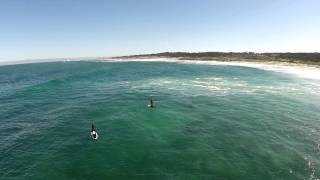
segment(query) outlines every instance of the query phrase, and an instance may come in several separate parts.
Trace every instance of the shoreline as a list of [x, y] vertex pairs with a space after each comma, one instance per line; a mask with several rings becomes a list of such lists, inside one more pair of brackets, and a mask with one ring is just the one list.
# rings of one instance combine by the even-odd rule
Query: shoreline
[[311, 79], [320, 80], [320, 66], [316, 65], [305, 64], [299, 63], [281, 62], [271, 61], [252, 61], [245, 59], [239, 61], [213, 60], [194, 60], [168, 57], [160, 57], [150, 58], [144, 57], [146, 58], [108, 58], [98, 59], [99, 62], [164, 62], [173, 63], [190, 64], [211, 65], [215, 65], [236, 66], [247, 67], [277, 72], [289, 74], [293, 75], [297, 75], [298, 77]]
[[320, 80], [320, 65], [315, 65], [309, 64], [288, 62], [272, 61], [256, 61], [248, 59], [234, 60], [224, 60], [226, 59], [218, 60], [207, 59], [209, 60], [202, 59], [200, 60], [198, 59], [192, 60], [188, 58], [183, 59], [175, 57], [152, 57], [154, 58], [146, 57], [132, 58], [134, 57], [127, 58], [123, 58], [117, 57], [115, 58], [104, 58], [82, 59], [83, 60], [75, 59], [54, 59], [43, 61], [24, 61], [14, 62], [0, 63], [0, 67], [2, 66], [6, 66], [24, 64], [40, 63], [55, 62], [73, 62], [77, 61], [86, 62], [161, 62], [174, 63], [187, 64], [210, 65], [238, 66], [253, 68], [270, 71], [289, 74], [299, 76], [297, 77], [312, 79], [316, 80]]

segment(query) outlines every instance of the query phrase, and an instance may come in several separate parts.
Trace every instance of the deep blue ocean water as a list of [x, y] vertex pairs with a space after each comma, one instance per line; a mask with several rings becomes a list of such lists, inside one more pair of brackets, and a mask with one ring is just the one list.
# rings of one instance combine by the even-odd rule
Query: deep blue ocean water
[[[0, 179], [197, 179], [260, 179], [316, 179], [320, 177], [320, 80], [303, 79], [293, 75], [253, 68], [234, 66], [185, 64], [161, 62], [53, 62], [0, 66]], [[90, 138], [91, 122], [96, 124], [100, 137], [96, 142]], [[148, 101], [151, 97], [155, 100], [156, 109], [147, 108]]]

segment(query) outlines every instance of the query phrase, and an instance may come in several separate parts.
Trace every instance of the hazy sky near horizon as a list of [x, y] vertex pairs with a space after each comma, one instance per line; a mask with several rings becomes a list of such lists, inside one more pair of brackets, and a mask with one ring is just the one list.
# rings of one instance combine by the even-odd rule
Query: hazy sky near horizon
[[320, 0], [314, 0], [185, 0], [79, 0], [75, 1], [69, 0], [0, 0], [0, 61], [41, 58], [110, 56], [171, 51], [245, 51], [268, 52], [320, 52]]

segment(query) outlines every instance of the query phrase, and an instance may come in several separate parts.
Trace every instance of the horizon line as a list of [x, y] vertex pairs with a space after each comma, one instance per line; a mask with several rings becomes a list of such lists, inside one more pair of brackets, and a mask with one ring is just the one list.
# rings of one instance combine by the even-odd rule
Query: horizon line
[[262, 52], [252, 51], [160, 51], [162, 52], [146, 53], [142, 53], [122, 55], [106, 56], [77, 56], [55, 57], [35, 58], [31, 58], [12, 60], [6, 60], [2, 61], [0, 58], [0, 63], [15, 62], [31, 61], [44, 60], [52, 60], [71, 59], [79, 59], [79, 60], [88, 58], [90, 59], [109, 58], [121, 57], [134, 56], [151, 55], [155, 54], [154, 55], [165, 53], [245, 53], [264, 54], [270, 54], [293, 53], [291, 54], [298, 53], [304, 53], [309, 54], [320, 53], [320, 51], [315, 51], [311, 52], [301, 51], [292, 52], [288, 51], [266, 51]]

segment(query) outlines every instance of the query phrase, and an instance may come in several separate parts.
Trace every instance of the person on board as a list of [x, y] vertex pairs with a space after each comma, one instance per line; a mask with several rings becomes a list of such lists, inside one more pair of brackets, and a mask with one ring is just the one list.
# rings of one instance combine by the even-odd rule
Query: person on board
[[92, 128], [91, 133], [93, 138], [96, 139], [97, 137], [96, 129], [93, 123], [92, 124]]
[[152, 98], [151, 97], [149, 107], [152, 108], [156, 107], [155, 106]]

